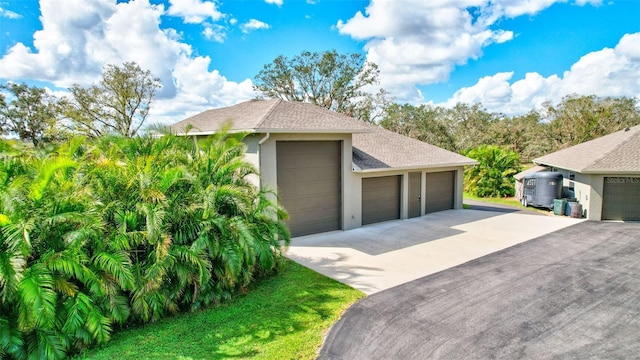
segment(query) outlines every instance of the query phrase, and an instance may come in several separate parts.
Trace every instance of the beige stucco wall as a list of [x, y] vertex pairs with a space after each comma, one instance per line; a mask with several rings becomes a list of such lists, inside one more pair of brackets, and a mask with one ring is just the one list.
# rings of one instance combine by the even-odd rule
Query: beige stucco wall
[[256, 168], [259, 174], [250, 176], [251, 182], [258, 186], [268, 189], [273, 190], [272, 200], [276, 202], [277, 190], [277, 166], [276, 141], [342, 141], [342, 202], [343, 206], [342, 213], [343, 230], [355, 229], [362, 226], [362, 178], [401, 175], [401, 219], [408, 219], [408, 173], [413, 172], [422, 172], [421, 191], [421, 216], [424, 215], [426, 197], [424, 196], [426, 189], [425, 174], [430, 172], [455, 171], [455, 190], [454, 209], [463, 209], [463, 166], [451, 167], [371, 172], [364, 173], [355, 171], [352, 167], [352, 141], [351, 134], [248, 134], [243, 141], [246, 146], [245, 159]]
[[265, 186], [277, 192], [277, 168], [276, 141], [342, 141], [342, 181], [341, 186], [343, 210], [342, 211], [342, 226], [343, 230], [353, 229], [361, 226], [361, 212], [360, 208], [361, 200], [361, 184], [358, 178], [352, 176], [352, 147], [351, 134], [275, 134], [271, 133], [265, 142], [259, 146], [259, 167], [261, 175], [261, 186]]
[[259, 143], [262, 137], [261, 134], [253, 134], [246, 136], [243, 140], [246, 146], [246, 150], [245, 157], [246, 161], [252, 164], [257, 170], [258, 174], [250, 176], [250, 180], [255, 186], [260, 186], [260, 176], [258, 175], [260, 172], [260, 161], [259, 152], [260, 148]]
[[454, 209], [463, 209], [463, 166], [457, 167], [449, 167], [422, 169], [399, 170], [358, 173], [353, 174], [358, 180], [360, 188], [360, 193], [358, 197], [358, 206], [360, 210], [360, 227], [361, 225], [361, 215], [362, 211], [361, 206], [361, 179], [365, 178], [386, 176], [401, 175], [401, 212], [400, 210], [401, 219], [408, 219], [408, 214], [409, 188], [408, 183], [409, 173], [416, 172], [421, 172], [421, 204], [420, 206], [421, 216], [425, 216], [426, 198], [424, 195], [426, 192], [426, 173], [450, 171], [455, 171], [454, 205]]
[[[602, 199], [604, 175], [596, 174], [587, 174], [571, 172], [565, 169], [555, 169], [563, 175], [563, 186], [568, 187], [573, 183], [575, 197], [582, 206], [583, 210], [583, 215], [589, 220], [600, 221], [602, 216]], [[570, 174], [575, 174], [573, 180], [570, 179]]]

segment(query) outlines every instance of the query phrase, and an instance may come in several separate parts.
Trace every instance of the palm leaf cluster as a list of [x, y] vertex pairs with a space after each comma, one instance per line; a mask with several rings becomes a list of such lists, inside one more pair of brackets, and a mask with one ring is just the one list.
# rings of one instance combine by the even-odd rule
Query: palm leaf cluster
[[482, 145], [467, 152], [465, 155], [478, 161], [478, 165], [465, 169], [464, 180], [465, 190], [475, 196], [482, 197], [504, 197], [513, 196], [515, 192], [514, 180], [513, 176], [521, 170], [519, 155], [514, 151], [507, 148], [493, 145]]
[[89, 346], [107, 342], [113, 329], [127, 323], [149, 322], [181, 311], [188, 311], [219, 302], [245, 287], [259, 274], [277, 268], [290, 235], [282, 220], [287, 215], [273, 201], [269, 193], [254, 186], [248, 179], [256, 170], [245, 161], [241, 135], [222, 133], [201, 141], [176, 136], [125, 138], [114, 137], [91, 140], [77, 138], [49, 150], [24, 151], [7, 142], [0, 142], [0, 357], [19, 359], [59, 359]]

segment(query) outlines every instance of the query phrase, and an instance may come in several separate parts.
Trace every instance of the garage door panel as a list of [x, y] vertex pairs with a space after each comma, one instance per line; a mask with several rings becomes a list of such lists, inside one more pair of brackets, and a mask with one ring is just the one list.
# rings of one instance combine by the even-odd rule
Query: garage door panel
[[[339, 154], [334, 153], [319, 154], [310, 154], [298, 153], [283, 155], [279, 156], [278, 161], [282, 163], [281, 169], [310, 169], [327, 167], [328, 168], [333, 168], [335, 164], [335, 158], [339, 157]], [[327, 156], [332, 155], [334, 156]]]
[[283, 169], [278, 172], [278, 185], [289, 184], [327, 182], [334, 184], [339, 184], [340, 173], [339, 169], [323, 167], [324, 168], [298, 169]]
[[300, 201], [292, 202], [285, 208], [291, 213], [297, 213], [302, 211], [306, 211], [310, 209], [316, 209], [317, 211], [330, 213], [328, 216], [335, 216], [335, 210], [340, 208], [340, 198], [335, 196], [330, 196], [319, 195], [315, 196], [299, 197]]
[[362, 221], [363, 225], [396, 219], [400, 219], [400, 176], [386, 176], [388, 177], [368, 178], [362, 179]]
[[455, 188], [455, 171], [447, 171], [445, 172], [427, 173], [426, 176], [425, 213], [429, 213], [446, 210], [454, 208]]
[[341, 225], [341, 143], [337, 141], [278, 141], [276, 145], [277, 159], [277, 179], [280, 202], [290, 215], [287, 223], [293, 236], [297, 236], [340, 229]]
[[605, 177], [603, 188], [603, 201], [602, 220], [609, 220], [640, 221], [640, 177]]

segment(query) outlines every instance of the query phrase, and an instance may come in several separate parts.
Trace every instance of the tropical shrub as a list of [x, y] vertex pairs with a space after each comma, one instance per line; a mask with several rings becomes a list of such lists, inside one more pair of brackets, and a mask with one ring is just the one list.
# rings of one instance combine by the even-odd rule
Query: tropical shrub
[[256, 170], [243, 160], [242, 136], [222, 133], [197, 143], [187, 138], [169, 135], [158, 138], [142, 137], [131, 139], [114, 137], [91, 140], [76, 138], [58, 147], [42, 150], [20, 151], [4, 141], [0, 146], [0, 327], [0, 358], [20, 358], [59, 359], [86, 347], [107, 342], [114, 327], [130, 322], [148, 322], [182, 311], [194, 310], [221, 301], [246, 286], [259, 274], [276, 268], [289, 241], [289, 233], [282, 221], [286, 215], [269, 197], [268, 193], [255, 187], [246, 178]]
[[478, 161], [478, 165], [466, 169], [464, 176], [465, 180], [464, 184], [465, 190], [473, 195], [481, 197], [504, 197], [513, 196], [515, 192], [513, 175], [519, 172], [521, 168], [518, 154], [514, 151], [507, 148], [491, 145], [482, 145], [467, 152], [465, 155]]

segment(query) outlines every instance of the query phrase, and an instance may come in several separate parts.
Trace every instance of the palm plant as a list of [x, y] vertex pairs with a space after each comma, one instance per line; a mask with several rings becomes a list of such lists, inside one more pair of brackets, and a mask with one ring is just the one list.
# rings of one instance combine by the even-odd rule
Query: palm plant
[[114, 325], [129, 321], [148, 322], [185, 309], [191, 310], [217, 302], [246, 287], [255, 276], [277, 267], [283, 248], [288, 245], [289, 233], [282, 221], [287, 214], [270, 199], [268, 192], [255, 187], [246, 177], [255, 174], [255, 169], [245, 161], [242, 135], [221, 133], [202, 141], [169, 135], [159, 138], [101, 138], [90, 142], [78, 137], [65, 144], [36, 152], [21, 152], [0, 141], [0, 249], [0, 356], [17, 359], [30, 358], [56, 359], [83, 348], [108, 341]]
[[465, 190], [476, 196], [483, 197], [498, 197], [513, 196], [515, 191], [513, 175], [520, 171], [520, 162], [517, 153], [509, 149], [491, 145], [482, 145], [469, 151], [465, 155], [478, 161], [480, 163], [465, 170]]
[[0, 321], [5, 327], [2, 338], [2, 353], [15, 358], [35, 357], [51, 359], [64, 357], [68, 348], [80, 348], [95, 342], [104, 343], [109, 339], [112, 319], [104, 315], [107, 309], [101, 307], [100, 301], [105, 295], [105, 285], [100, 273], [111, 274], [110, 269], [100, 269], [101, 263], [91, 258], [90, 245], [100, 237], [102, 222], [100, 217], [93, 207], [89, 194], [77, 185], [77, 173], [78, 163], [74, 157], [81, 143], [81, 139], [77, 139], [52, 151], [25, 157], [19, 157], [5, 151], [2, 155], [4, 161], [0, 167], [0, 214], [2, 219], [0, 237], [0, 282], [2, 295], [0, 299]]

